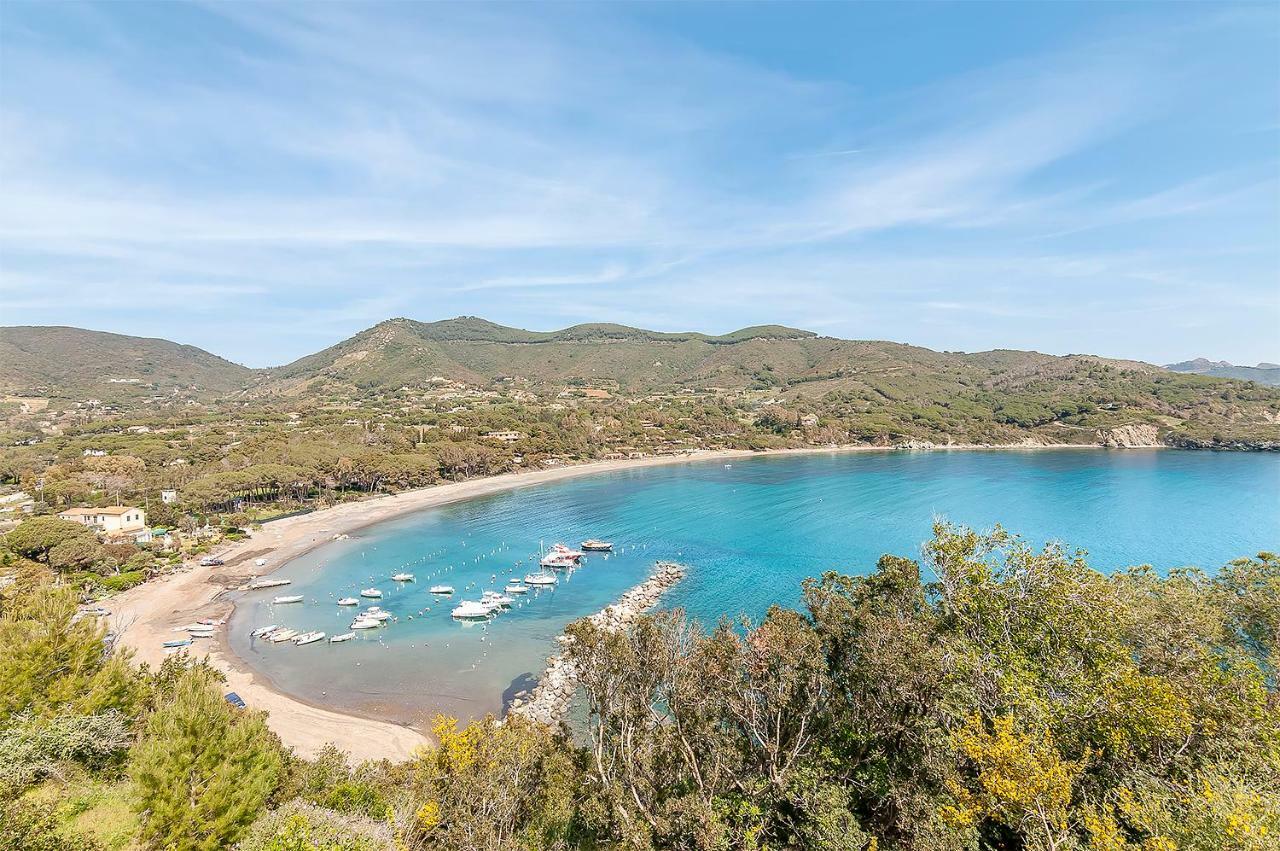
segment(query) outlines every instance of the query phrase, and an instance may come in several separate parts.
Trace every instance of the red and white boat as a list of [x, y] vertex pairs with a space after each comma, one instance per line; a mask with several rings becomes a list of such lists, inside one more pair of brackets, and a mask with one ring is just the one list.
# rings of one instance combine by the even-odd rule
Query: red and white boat
[[573, 550], [562, 544], [555, 544], [542, 556], [539, 563], [541, 567], [558, 568], [568, 568], [578, 566], [586, 553], [578, 550]]

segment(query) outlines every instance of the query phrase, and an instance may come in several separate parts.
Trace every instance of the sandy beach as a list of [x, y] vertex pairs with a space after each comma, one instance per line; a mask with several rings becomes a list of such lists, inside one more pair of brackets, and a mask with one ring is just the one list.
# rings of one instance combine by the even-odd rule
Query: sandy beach
[[[134, 650], [135, 661], [158, 665], [165, 659], [161, 643], [181, 636], [173, 630], [200, 618], [229, 618], [234, 605], [224, 592], [240, 587], [251, 578], [266, 575], [308, 551], [342, 535], [402, 514], [508, 490], [614, 471], [664, 465], [780, 454], [810, 454], [886, 450], [878, 447], [856, 446], [848, 447], [817, 447], [761, 453], [747, 450], [700, 451], [682, 455], [593, 462], [549, 469], [516, 472], [370, 498], [267, 523], [244, 541], [220, 548], [215, 554], [226, 562], [216, 567], [198, 567], [193, 562], [175, 574], [148, 582], [105, 602], [121, 644]], [[285, 743], [307, 758], [331, 741], [358, 760], [377, 759], [403, 760], [430, 740], [420, 731], [384, 721], [331, 711], [281, 693], [231, 651], [222, 634], [194, 647], [227, 676], [227, 690], [237, 692], [250, 707], [269, 711], [269, 725]], [[938, 446], [936, 450], [1099, 448], [1095, 446], [958, 446]]]

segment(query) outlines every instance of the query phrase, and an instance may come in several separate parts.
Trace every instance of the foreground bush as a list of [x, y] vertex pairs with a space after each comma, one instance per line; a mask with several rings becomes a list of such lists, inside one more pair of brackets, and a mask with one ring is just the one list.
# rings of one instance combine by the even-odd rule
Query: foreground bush
[[395, 848], [392, 830], [385, 824], [366, 817], [336, 812], [296, 798], [281, 807], [262, 816], [253, 824], [239, 845], [240, 851], [388, 851]]
[[0, 795], [7, 789], [14, 793], [45, 777], [61, 775], [61, 766], [71, 763], [93, 770], [100, 770], [122, 759], [132, 740], [129, 719], [115, 709], [95, 715], [64, 714], [45, 719], [29, 713], [18, 715], [0, 729]]
[[143, 818], [143, 838], [154, 846], [181, 851], [225, 848], [236, 840], [260, 812], [282, 778], [283, 760], [278, 739], [267, 729], [263, 714], [234, 709], [221, 696], [217, 677], [208, 668], [194, 667], [178, 676], [167, 700], [160, 703], [146, 720], [141, 739], [133, 751], [129, 769], [138, 791], [137, 807]]

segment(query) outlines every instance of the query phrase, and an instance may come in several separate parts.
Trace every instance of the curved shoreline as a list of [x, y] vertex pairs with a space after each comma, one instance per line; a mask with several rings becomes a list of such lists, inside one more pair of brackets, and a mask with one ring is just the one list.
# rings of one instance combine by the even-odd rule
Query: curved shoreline
[[[589, 475], [676, 464], [771, 456], [904, 451], [898, 448], [857, 445], [759, 451], [745, 450], [709, 450], [677, 455], [584, 463], [549, 469], [521, 471], [369, 498], [270, 522], [246, 539], [217, 552], [226, 563], [216, 568], [187, 564], [176, 574], [138, 586], [108, 600], [119, 643], [134, 650], [135, 660], [157, 666], [164, 660], [162, 642], [174, 637], [173, 628], [200, 618], [230, 618], [235, 603], [225, 596], [252, 578], [267, 575], [335, 538], [402, 515], [477, 497]], [[231, 649], [223, 631], [205, 648], [209, 661], [227, 676], [227, 690], [237, 692], [250, 707], [269, 711], [268, 725], [301, 755], [312, 756], [331, 741], [357, 759], [405, 759], [430, 739], [412, 727], [319, 706], [285, 693]], [[1052, 449], [1107, 449], [1096, 444], [1024, 445], [939, 445], [923, 451], [1036, 451]]]

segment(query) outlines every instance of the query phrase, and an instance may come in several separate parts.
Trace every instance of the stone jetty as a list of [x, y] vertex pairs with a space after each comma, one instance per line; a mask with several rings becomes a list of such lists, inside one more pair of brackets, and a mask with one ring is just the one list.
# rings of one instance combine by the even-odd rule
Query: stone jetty
[[[577, 689], [577, 672], [563, 651], [549, 658], [545, 674], [527, 697], [517, 696], [511, 703], [509, 714], [518, 714], [547, 725], [557, 725], [564, 716]], [[686, 567], [673, 562], [657, 562], [651, 575], [643, 582], [624, 593], [617, 601], [589, 617], [590, 621], [606, 631], [619, 631], [627, 628], [642, 614], [654, 606], [664, 592], [679, 582], [685, 576]], [[562, 635], [557, 639], [563, 646], [574, 640], [568, 635]]]

